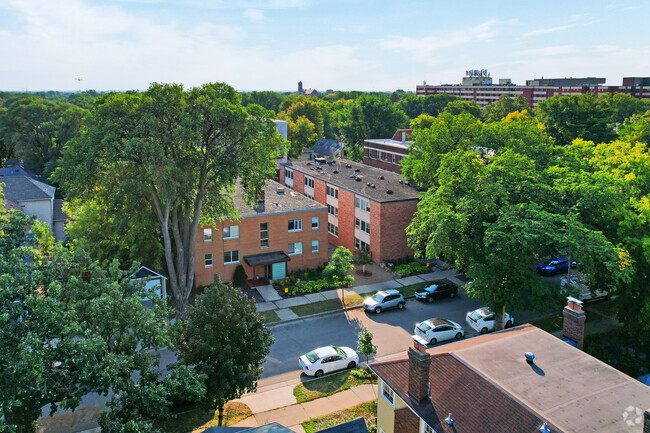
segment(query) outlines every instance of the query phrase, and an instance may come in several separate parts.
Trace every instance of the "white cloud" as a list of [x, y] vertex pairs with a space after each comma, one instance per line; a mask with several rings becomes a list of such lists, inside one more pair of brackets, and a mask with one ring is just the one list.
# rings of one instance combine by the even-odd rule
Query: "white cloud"
[[570, 25], [562, 25], [564, 26], [560, 26], [549, 28], [536, 30], [528, 32], [522, 35], [523, 37], [527, 37], [540, 35], [545, 34], [557, 32], [566, 30], [574, 26]]
[[579, 50], [577, 46], [573, 45], [563, 45], [561, 46], [552, 46], [533, 49], [527, 50], [516, 51], [511, 54], [513, 56], [534, 56], [539, 57], [554, 56], [572, 54], [577, 53]]
[[264, 21], [264, 15], [260, 10], [254, 9], [247, 9], [243, 12], [243, 16], [249, 19], [250, 21], [258, 23]]

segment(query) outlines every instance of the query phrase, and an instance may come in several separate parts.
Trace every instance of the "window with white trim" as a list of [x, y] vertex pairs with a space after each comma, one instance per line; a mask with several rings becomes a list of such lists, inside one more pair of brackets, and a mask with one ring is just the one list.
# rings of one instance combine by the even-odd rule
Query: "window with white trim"
[[302, 221], [303, 220], [299, 219], [288, 220], [288, 231], [290, 232], [301, 231], [302, 229]]
[[203, 232], [204, 236], [204, 242], [212, 242], [212, 228], [204, 228]]
[[238, 226], [229, 226], [223, 228], [223, 239], [235, 239], [239, 237]]
[[355, 218], [355, 227], [369, 234], [370, 234], [370, 223], [367, 222], [359, 219], [360, 218]]
[[422, 426], [421, 433], [437, 433], [436, 431], [425, 422], [422, 419]]
[[338, 237], [338, 226], [335, 225], [328, 222], [328, 233], [329, 233], [337, 237]]
[[396, 155], [394, 154], [392, 154], [392, 162], [393, 164], [396, 163]]
[[333, 187], [330, 187], [329, 185], [327, 186], [326, 187], [326, 195], [330, 196], [334, 198], [338, 199], [338, 189]]
[[208, 268], [213, 266], [213, 255], [211, 254], [205, 254], [204, 257], [204, 267]]
[[239, 251], [235, 250], [237, 251], [230, 251], [224, 252], [224, 265], [229, 264], [239, 263]]
[[384, 381], [381, 382], [382, 386], [382, 395], [390, 404], [390, 405], [394, 407], [394, 393], [390, 387], [388, 387]]
[[319, 217], [312, 217], [312, 230], [315, 230], [319, 228]]
[[370, 205], [369, 201], [359, 198], [360, 197], [355, 197], [355, 207], [368, 212], [370, 211]]
[[269, 238], [268, 223], [260, 223], [260, 247], [263, 248], [268, 248], [269, 246]]
[[369, 244], [363, 241], [358, 239], [355, 236], [355, 248], [359, 250], [362, 249], [369, 251]]
[[328, 210], [328, 213], [333, 216], [338, 217], [338, 208], [328, 204], [327, 206]]
[[304, 184], [309, 187], [314, 188], [314, 179], [306, 176], [304, 178]]
[[372, 149], [369, 149], [368, 152], [368, 157], [371, 158], [373, 157], [373, 153]]
[[292, 179], [294, 178], [293, 174], [293, 170], [287, 169], [285, 167], [285, 178]]
[[319, 251], [319, 241], [317, 240], [313, 240], [312, 243], [312, 248], [311, 246], [312, 253], [318, 253]]
[[379, 160], [383, 159], [383, 152], [379, 151], [377, 153], [377, 160]]
[[288, 254], [291, 255], [301, 255], [302, 253], [302, 242], [299, 242], [295, 243], [289, 243], [288, 246]]

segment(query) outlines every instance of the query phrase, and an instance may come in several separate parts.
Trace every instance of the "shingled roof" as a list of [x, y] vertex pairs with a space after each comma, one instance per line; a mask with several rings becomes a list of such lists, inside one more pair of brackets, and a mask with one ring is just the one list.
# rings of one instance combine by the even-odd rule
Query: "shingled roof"
[[346, 146], [345, 142], [344, 144], [332, 139], [322, 138], [311, 147], [311, 151], [321, 155], [325, 155], [331, 157], [339, 157], [341, 152], [341, 148]]
[[52, 197], [40, 188], [31, 180], [27, 177], [23, 176], [0, 176], [0, 182], [5, 184], [3, 191], [6, 199], [16, 202], [27, 201], [42, 200], [51, 199]]

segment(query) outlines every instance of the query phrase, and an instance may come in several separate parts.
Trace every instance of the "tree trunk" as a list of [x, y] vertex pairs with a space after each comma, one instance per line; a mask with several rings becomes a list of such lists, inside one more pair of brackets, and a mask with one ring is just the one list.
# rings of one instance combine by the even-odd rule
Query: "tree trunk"
[[500, 311], [495, 312], [495, 331], [503, 330], [504, 328], [506, 307], [504, 304], [500, 309]]
[[217, 409], [218, 411], [218, 426], [222, 426], [223, 424], [223, 419], [224, 415], [223, 411], [224, 409], [224, 405], [220, 403]]

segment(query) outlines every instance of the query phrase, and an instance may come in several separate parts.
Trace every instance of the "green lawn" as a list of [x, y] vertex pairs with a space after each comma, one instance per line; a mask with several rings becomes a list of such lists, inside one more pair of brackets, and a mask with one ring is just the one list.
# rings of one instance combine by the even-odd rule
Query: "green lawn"
[[312, 418], [302, 423], [302, 426], [306, 433], [312, 433], [350, 421], [359, 417], [365, 418], [367, 423], [371, 419], [376, 417], [377, 409], [377, 400], [364, 403], [353, 407], [317, 418]]
[[290, 307], [291, 310], [300, 317], [306, 316], [323, 312], [335, 310], [343, 308], [340, 299], [331, 299], [298, 306]]
[[264, 323], [272, 323], [280, 321], [280, 318], [275, 311], [272, 310], [259, 313], [262, 316]]
[[[204, 429], [218, 425], [218, 413], [209, 412], [199, 409], [194, 409], [180, 414], [175, 418], [161, 422], [155, 423], [154, 427], [166, 433], [186, 433], [198, 429]], [[245, 404], [238, 402], [230, 402], [225, 405], [223, 425], [226, 426], [233, 425], [246, 418], [252, 415], [250, 408]]]
[[377, 378], [371, 372], [368, 367], [361, 367], [353, 370], [345, 371], [299, 384], [294, 388], [293, 393], [298, 403], [302, 403], [320, 398], [329, 396], [358, 385], [367, 384], [373, 384], [377, 383]]

